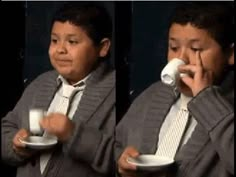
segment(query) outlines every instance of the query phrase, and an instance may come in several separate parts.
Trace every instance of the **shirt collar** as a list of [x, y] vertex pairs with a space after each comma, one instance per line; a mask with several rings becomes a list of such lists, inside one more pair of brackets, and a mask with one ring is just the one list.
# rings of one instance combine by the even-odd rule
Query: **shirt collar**
[[[86, 81], [87, 81], [91, 74], [88, 75], [84, 78], [71, 86], [75, 87], [79, 87], [85, 85], [86, 85]], [[57, 78], [57, 80], [56, 80], [58, 85], [60, 85], [62, 83], [66, 85], [70, 85], [66, 79], [61, 75], [60, 74]]]

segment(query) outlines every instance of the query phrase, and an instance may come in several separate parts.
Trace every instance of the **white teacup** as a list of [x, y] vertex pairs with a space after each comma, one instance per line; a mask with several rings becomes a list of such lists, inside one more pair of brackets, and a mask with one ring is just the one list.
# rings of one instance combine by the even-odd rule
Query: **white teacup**
[[180, 74], [178, 70], [178, 66], [183, 65], [186, 63], [181, 59], [177, 58], [173, 58], [164, 68], [161, 73], [161, 78], [162, 82], [168, 85], [172, 86], [176, 86], [176, 83], [180, 77]]
[[41, 109], [33, 108], [35, 109], [30, 109], [29, 114], [29, 124], [30, 132], [35, 135], [39, 135], [43, 133], [43, 130], [39, 123], [42, 118], [43, 120], [43, 118], [45, 115], [45, 111]]

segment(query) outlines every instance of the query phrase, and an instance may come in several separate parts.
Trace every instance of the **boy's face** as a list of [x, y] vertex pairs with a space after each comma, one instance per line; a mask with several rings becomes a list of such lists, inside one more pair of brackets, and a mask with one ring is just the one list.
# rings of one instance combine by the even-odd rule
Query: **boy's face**
[[50, 44], [49, 51], [50, 60], [52, 65], [58, 72], [60, 74], [71, 84], [75, 83], [84, 78], [87, 74], [91, 72], [92, 69], [97, 61], [100, 54], [100, 47], [95, 46], [92, 40], [88, 37], [86, 33], [83, 29], [68, 22], [63, 23], [55, 21], [53, 25], [51, 33], [51, 40]]
[[[199, 50], [202, 61], [203, 69], [208, 71], [212, 71], [213, 75], [213, 83], [218, 83], [222, 77], [224, 69], [228, 64], [233, 62], [232, 57], [226, 56], [226, 54], [222, 52], [221, 46], [209, 35], [207, 31], [195, 27], [189, 24], [185, 25], [182, 25], [174, 23], [170, 28], [169, 33], [168, 59], [169, 61], [173, 58], [180, 58], [184, 60], [188, 65], [196, 65], [196, 52]], [[186, 86], [181, 80], [178, 85], [180, 91], [186, 95], [192, 96], [190, 88]]]

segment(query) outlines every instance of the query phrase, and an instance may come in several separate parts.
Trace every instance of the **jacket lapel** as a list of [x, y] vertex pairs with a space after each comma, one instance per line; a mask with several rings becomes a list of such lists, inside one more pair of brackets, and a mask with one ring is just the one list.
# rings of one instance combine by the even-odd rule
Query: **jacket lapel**
[[183, 147], [176, 155], [175, 159], [177, 160], [175, 161], [190, 160], [195, 159], [195, 157], [205, 145], [209, 140], [209, 136], [202, 126], [199, 124], [198, 123], [195, 129], [192, 134], [192, 135], [189, 140]]
[[57, 84], [56, 79], [58, 76], [58, 74], [54, 71], [49, 74], [51, 75], [48, 75], [48, 79], [47, 82], [43, 82], [40, 88], [39, 89], [38, 93], [35, 97], [34, 104], [33, 102], [33, 107], [39, 108], [45, 110], [47, 110], [50, 105], [51, 102], [53, 98], [55, 93], [57, 90], [59, 86], [59, 84]]
[[101, 63], [99, 67], [95, 70], [92, 72], [90, 77], [86, 83], [86, 86], [77, 110], [76, 111], [73, 119], [75, 122], [79, 121], [88, 122], [93, 115], [111, 91], [112, 89], [115, 85], [115, 75], [110, 73], [109, 69], [106, 63]]
[[47, 111], [52, 99], [53, 99], [54, 95], [57, 90], [59, 85], [57, 84], [56, 79], [58, 75], [55, 71], [51, 71], [46, 74], [47, 80], [44, 82], [40, 82], [40, 86], [36, 89], [38, 89], [37, 94], [34, 95], [33, 101], [31, 105], [26, 109], [28, 111], [24, 111], [22, 114], [24, 115], [22, 116], [27, 118], [25, 119], [23, 119], [22, 126], [23, 124], [24, 128], [29, 129], [29, 109], [34, 108], [38, 108]]
[[176, 99], [178, 95], [175, 95], [172, 87], [166, 86], [160, 82], [157, 86], [156, 91], [154, 94], [148, 110], [144, 126], [142, 142], [142, 153], [155, 153], [157, 146], [159, 132], [162, 124], [167, 114], [173, 103]]

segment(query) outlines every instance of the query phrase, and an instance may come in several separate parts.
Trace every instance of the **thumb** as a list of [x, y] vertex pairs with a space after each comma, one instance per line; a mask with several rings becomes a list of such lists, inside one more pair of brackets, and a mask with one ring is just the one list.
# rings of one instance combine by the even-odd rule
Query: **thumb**
[[132, 147], [128, 147], [127, 150], [127, 155], [131, 157], [136, 157], [140, 155], [140, 154], [136, 148]]
[[29, 132], [25, 129], [20, 129], [17, 134], [19, 137], [24, 138], [25, 138], [29, 136]]

